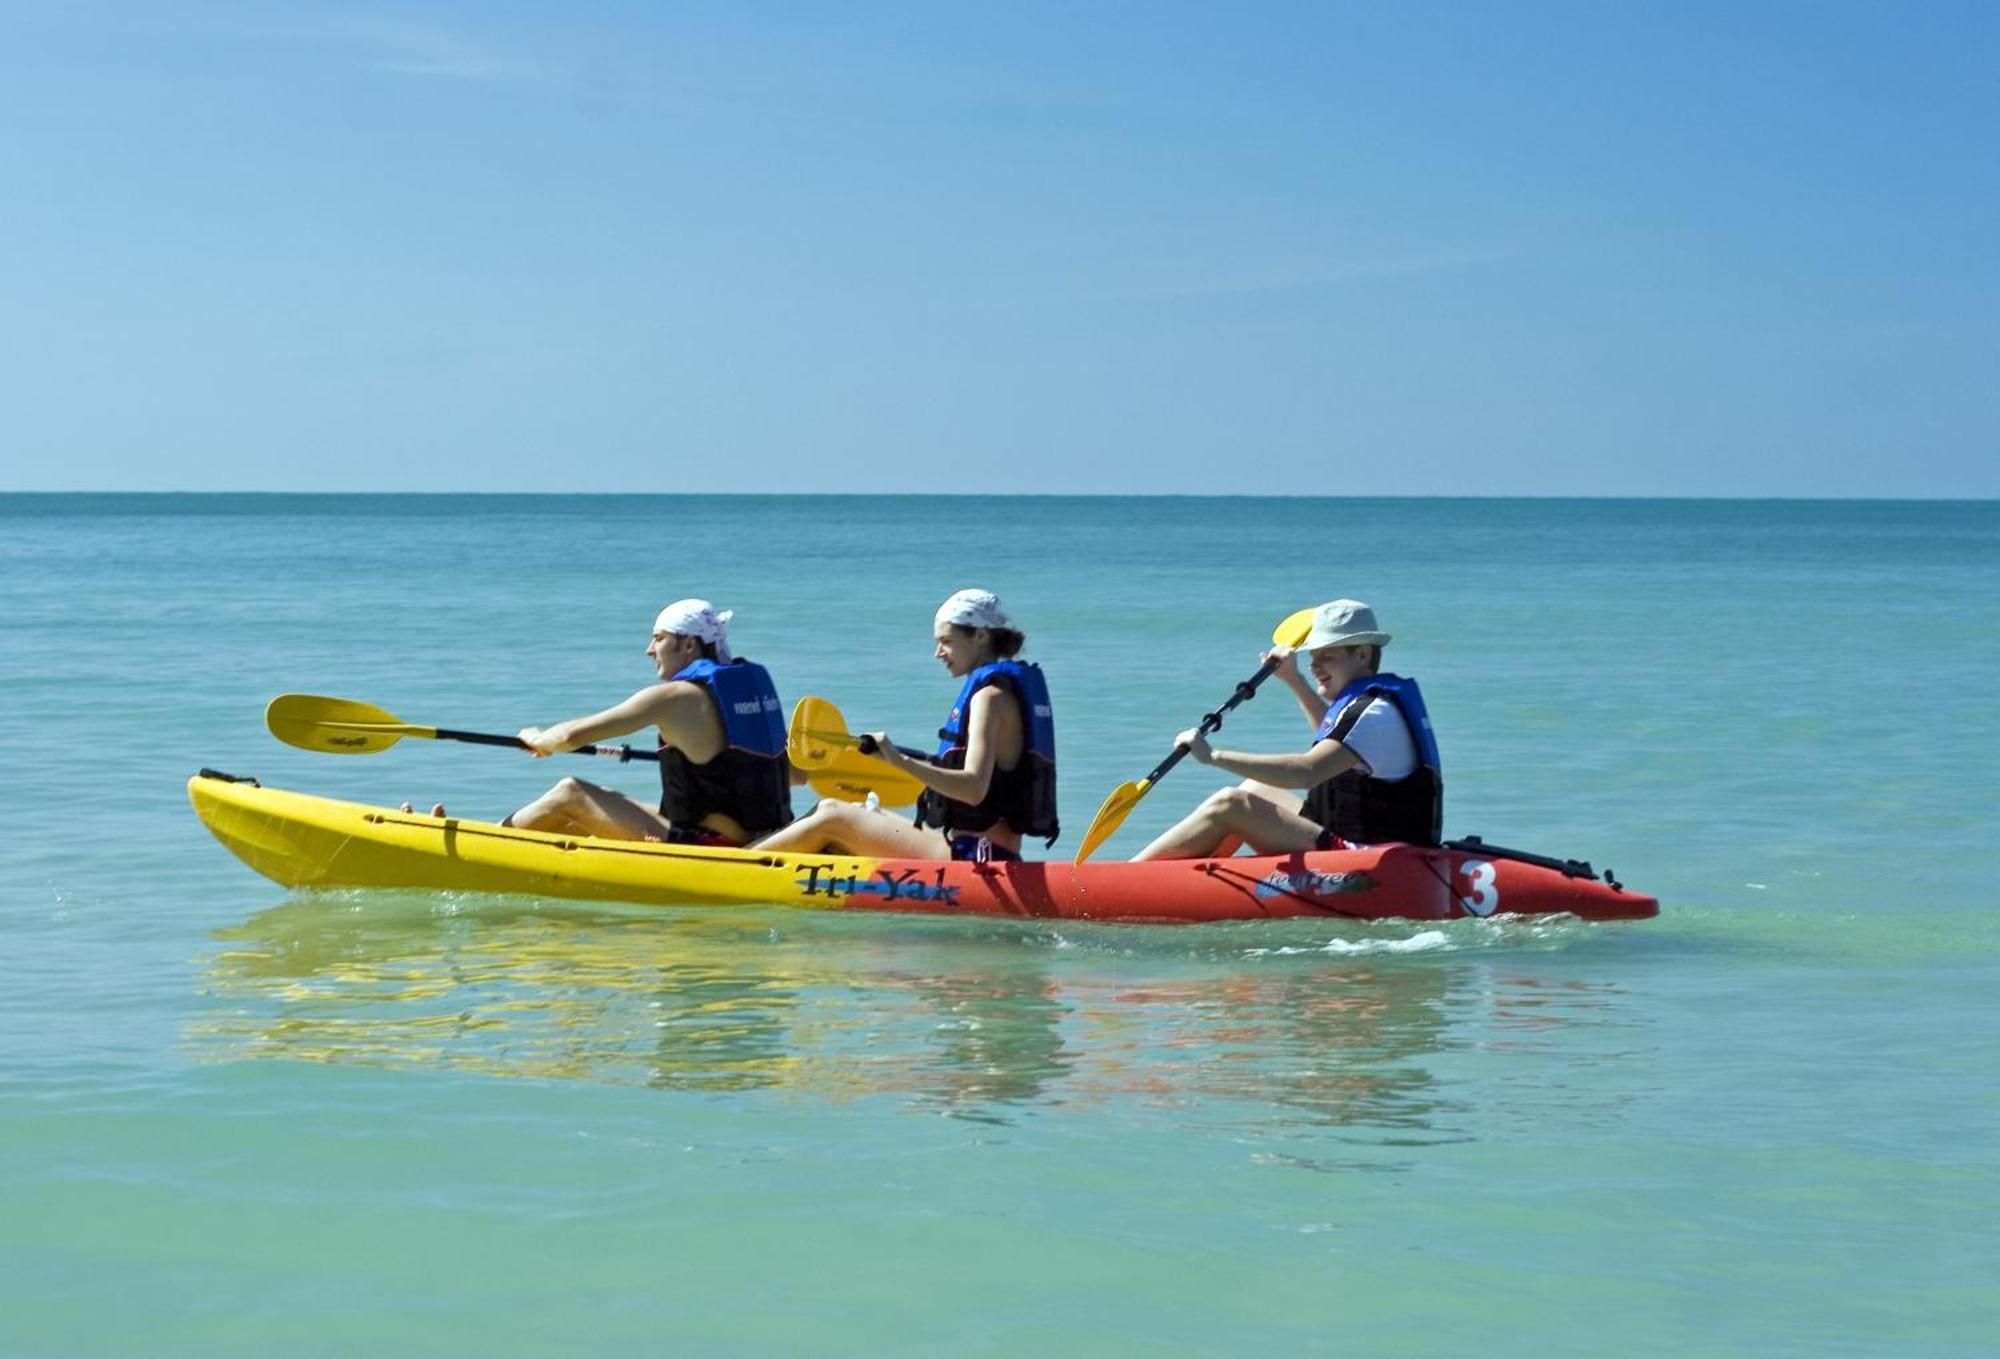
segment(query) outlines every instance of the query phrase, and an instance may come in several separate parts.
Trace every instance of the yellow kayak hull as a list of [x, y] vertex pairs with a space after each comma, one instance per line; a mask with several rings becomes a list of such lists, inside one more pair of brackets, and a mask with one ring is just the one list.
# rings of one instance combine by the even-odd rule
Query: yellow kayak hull
[[[268, 878], [290, 887], [404, 888], [539, 895], [584, 900], [683, 905], [783, 902], [831, 907], [830, 898], [801, 898], [795, 886], [799, 871], [786, 855], [550, 834], [455, 817], [435, 817], [196, 775], [188, 784], [189, 797], [201, 821], [237, 857]], [[811, 861], [866, 875], [876, 861], [818, 855]]]

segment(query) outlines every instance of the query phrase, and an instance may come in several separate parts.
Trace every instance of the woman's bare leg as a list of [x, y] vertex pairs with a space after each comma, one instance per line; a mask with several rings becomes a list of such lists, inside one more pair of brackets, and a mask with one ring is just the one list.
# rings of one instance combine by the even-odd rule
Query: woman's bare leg
[[525, 829], [631, 840], [664, 839], [670, 830], [669, 823], [655, 811], [616, 791], [567, 776], [534, 801], [504, 819], [500, 824]]
[[1293, 809], [1280, 806], [1261, 794], [1239, 786], [1215, 792], [1190, 814], [1133, 857], [1134, 861], [1213, 857], [1223, 852], [1226, 844], [1233, 853], [1234, 841], [1248, 845], [1255, 853], [1276, 854], [1299, 852], [1314, 848], [1322, 828]]
[[949, 859], [950, 843], [940, 831], [917, 827], [897, 815], [829, 798], [808, 815], [753, 843], [756, 848], [808, 853], [836, 852], [859, 856], [911, 859]]

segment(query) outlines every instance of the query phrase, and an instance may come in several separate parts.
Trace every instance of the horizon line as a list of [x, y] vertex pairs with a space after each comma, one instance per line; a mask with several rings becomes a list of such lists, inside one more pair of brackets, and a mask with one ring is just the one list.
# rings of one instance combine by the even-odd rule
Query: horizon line
[[500, 499], [509, 498], [583, 499], [694, 498], [870, 500], [886, 498], [917, 500], [1086, 500], [1090, 499], [1327, 501], [1334, 502], [1363, 500], [1661, 502], [1702, 503], [1997, 504], [2000, 496], [1935, 496], [1917, 495], [1849, 496], [1832, 495], [1545, 493], [1508, 494], [1358, 493], [1343, 495], [1231, 492], [1020, 492], [998, 493], [863, 491], [598, 491], [280, 490], [262, 489], [198, 490], [0, 489], [0, 497], [112, 497], [153, 498], [240, 497]]

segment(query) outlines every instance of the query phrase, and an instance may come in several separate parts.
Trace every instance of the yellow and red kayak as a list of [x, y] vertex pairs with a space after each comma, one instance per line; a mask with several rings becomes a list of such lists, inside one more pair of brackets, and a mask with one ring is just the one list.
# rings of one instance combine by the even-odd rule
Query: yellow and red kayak
[[456, 817], [439, 818], [272, 788], [205, 770], [187, 785], [196, 813], [222, 843], [252, 868], [287, 887], [435, 889], [668, 905], [766, 905], [1131, 921], [1211, 921], [1315, 916], [1436, 920], [1489, 915], [1566, 913], [1593, 921], [1656, 916], [1659, 903], [1579, 864], [1462, 841], [1435, 850], [1399, 845], [1265, 857], [1125, 863], [1016, 862], [981, 864], [711, 848], [548, 834]]

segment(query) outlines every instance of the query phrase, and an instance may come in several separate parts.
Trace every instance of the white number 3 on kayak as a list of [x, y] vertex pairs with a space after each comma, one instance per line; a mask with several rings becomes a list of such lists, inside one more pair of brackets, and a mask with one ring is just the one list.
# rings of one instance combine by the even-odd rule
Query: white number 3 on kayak
[[1471, 914], [1482, 917], [1489, 916], [1500, 905], [1500, 896], [1496, 883], [1496, 870], [1493, 862], [1482, 860], [1468, 860], [1460, 865], [1458, 872], [1464, 876], [1469, 886], [1469, 892], [1457, 892], [1459, 903]]

